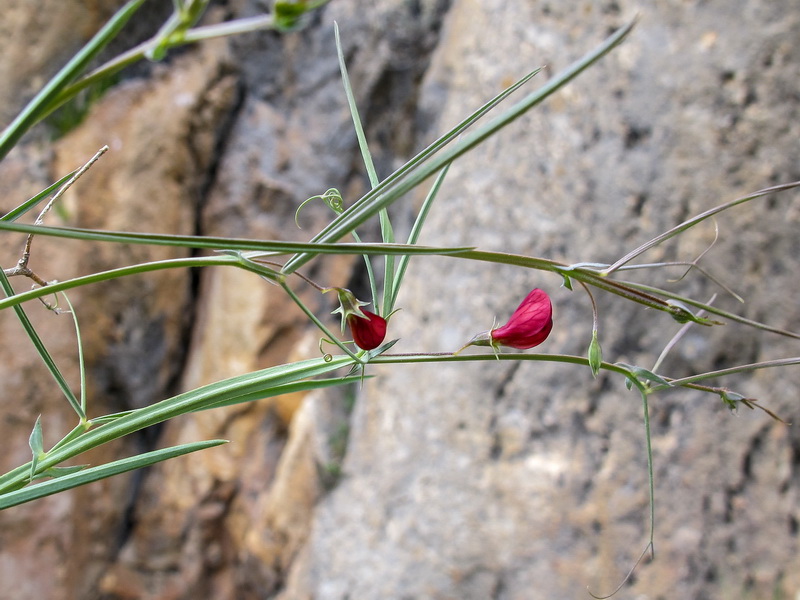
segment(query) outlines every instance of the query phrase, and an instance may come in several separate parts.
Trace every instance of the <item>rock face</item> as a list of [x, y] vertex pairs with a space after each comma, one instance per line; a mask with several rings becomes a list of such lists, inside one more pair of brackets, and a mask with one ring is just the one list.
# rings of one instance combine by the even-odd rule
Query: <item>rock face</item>
[[[283, 36], [264, 33], [196, 47], [114, 87], [93, 107], [86, 121], [52, 145], [35, 136], [0, 164], [3, 207], [20, 202], [109, 143], [111, 150], [68, 195], [63, 212], [47, 221], [99, 228], [305, 240], [331, 216], [321, 204], [303, 209], [299, 231], [292, 221], [299, 202], [334, 185], [351, 201], [366, 185], [338, 73], [331, 24], [336, 19], [376, 165], [383, 176], [496, 93], [535, 67], [548, 65], [528, 86], [540, 85], [641, 11], [631, 38], [578, 80], [452, 166], [421, 241], [540, 256], [568, 262], [609, 262], [695, 213], [769, 185], [800, 179], [799, 18], [790, 0], [717, 3], [661, 3], [643, 9], [631, 2], [538, 3], [338, 0], [322, 9], [305, 30]], [[491, 362], [373, 367], [364, 388], [300, 394], [186, 417], [86, 459], [97, 462], [168, 444], [225, 436], [232, 444], [0, 513], [0, 578], [21, 598], [316, 598], [575, 598], [614, 590], [648, 538], [648, 489], [641, 401], [616, 377], [558, 363]], [[732, 417], [714, 396], [684, 390], [650, 398], [656, 501], [656, 561], [643, 563], [619, 597], [680, 598], [792, 598], [800, 592], [800, 434], [758, 412]], [[89, 403], [97, 414], [140, 406], [231, 375], [316, 355], [318, 335], [279, 289], [238, 271], [210, 270], [199, 274], [170, 270], [74, 293], [89, 361]], [[454, 259], [414, 258], [389, 332], [399, 352], [451, 351], [510, 312], [532, 287], [545, 288], [553, 297], [556, 325], [542, 352], [584, 354], [592, 333], [591, 303], [581, 289], [570, 292], [551, 274]], [[716, 219], [720, 237], [700, 263], [748, 300], [743, 306], [697, 272], [671, 286], [721, 307], [780, 328], [800, 329], [796, 296], [798, 197], [791, 192], [747, 204]], [[41, 412], [49, 443], [73, 427], [70, 411], [46, 377], [9, 311], [1, 313], [1, 350], [5, 468], [25, 462], [31, 425]], [[731, 324], [710, 329], [694, 327], [668, 355], [661, 370], [674, 377], [797, 354], [797, 341]], [[651, 367], [680, 324], [597, 292], [600, 338], [606, 360]], [[172, 250], [35, 240], [33, 267], [51, 279], [176, 255]], [[800, 377], [792, 368], [726, 379], [723, 383], [796, 422]], [[70, 381], [77, 381], [72, 324], [31, 304], [28, 308]], [[715, 225], [709, 222], [647, 253], [642, 262], [692, 261], [715, 241]], [[338, 257], [307, 266], [318, 282], [360, 288], [361, 262]], [[421, 192], [392, 207], [399, 236], [409, 229]], [[27, 92], [15, 85], [0, 96], [1, 114], [14, 114]], [[629, 275], [659, 285], [682, 274], [680, 267]], [[17, 261], [21, 239], [2, 236], [3, 266]], [[54, 59], [62, 31], [49, 25], [37, 31]], [[14, 83], [30, 77], [3, 52], [0, 69]], [[331, 309], [327, 298], [297, 287], [320, 315]], [[251, 16], [258, 9], [244, 0], [228, 3], [229, 16]], [[71, 29], [67, 52], [88, 35]]]

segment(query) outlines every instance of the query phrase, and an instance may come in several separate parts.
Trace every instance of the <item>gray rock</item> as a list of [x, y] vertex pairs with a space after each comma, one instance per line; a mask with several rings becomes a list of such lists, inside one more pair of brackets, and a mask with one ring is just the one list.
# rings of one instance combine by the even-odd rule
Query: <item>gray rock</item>
[[[318, 508], [302, 580], [282, 597], [347, 598], [570, 598], [612, 591], [644, 546], [648, 537], [647, 479], [641, 402], [617, 377], [602, 375], [595, 382], [587, 369], [549, 363], [399, 366], [375, 369], [382, 376], [359, 397], [343, 482]], [[798, 22], [788, 4], [737, 6], [690, 5], [649, 7], [626, 43], [552, 99], [452, 167], [422, 242], [528, 254], [571, 262], [608, 262], [693, 214], [776, 182], [797, 179], [797, 57]], [[683, 391], [651, 397], [656, 493], [656, 561], [642, 565], [621, 597], [739, 598], [798, 592], [796, 433], [760, 413], [732, 418], [714, 395]], [[590, 3], [581, 12], [548, 3], [530, 5], [486, 2], [453, 4], [425, 77], [419, 104], [427, 137], [442, 131], [510, 81], [542, 63], [549, 66], [539, 81], [565, 66], [635, 14], [627, 3]], [[584, 354], [591, 335], [590, 303], [581, 290], [560, 289], [560, 279], [543, 273], [443, 259], [415, 259], [388, 335], [401, 338], [400, 351], [449, 351], [508, 315], [531, 287], [547, 288], [554, 300], [557, 326], [542, 351]], [[749, 300], [743, 307], [721, 292], [717, 304], [779, 326], [797, 323], [798, 309], [786, 302], [797, 288], [786, 259], [797, 256], [795, 193], [789, 192], [719, 217], [720, 240], [702, 263]], [[676, 376], [795, 353], [794, 343], [733, 324], [710, 331], [697, 327], [664, 364], [665, 373]], [[607, 359], [651, 367], [663, 347], [680, 326], [668, 317], [599, 294], [601, 339]], [[792, 369], [726, 380], [733, 388], [760, 399], [791, 421], [798, 378]], [[713, 241], [714, 225], [705, 224], [641, 258], [646, 262], [693, 259]], [[704, 300], [720, 289], [693, 273], [682, 285], [667, 283], [681, 271], [658, 270], [643, 277]], [[741, 30], [743, 10], [751, 25]]]
[[[70, 142], [125, 134], [124, 148], [148, 148], [158, 128], [171, 132], [150, 163], [126, 165], [94, 176], [129, 194], [143, 186], [169, 203], [169, 221], [145, 222], [122, 193], [88, 202], [86, 188], [68, 205], [90, 225], [130, 229], [160, 225], [217, 235], [306, 239], [331, 216], [324, 206], [310, 204], [301, 215], [302, 232], [291, 221], [300, 202], [335, 185], [350, 203], [367, 189], [341, 86], [333, 43], [332, 20], [339, 22], [350, 73], [380, 175], [385, 175], [500, 90], [539, 65], [547, 67], [526, 88], [540, 85], [642, 11], [630, 39], [576, 81], [452, 166], [421, 242], [529, 254], [568, 262], [609, 262], [695, 213], [769, 185], [798, 179], [798, 19], [795, 0], [714, 3], [656, 3], [643, 9], [631, 2], [539, 3], [339, 0], [328, 5], [300, 33], [253, 34], [181, 55], [169, 76], [159, 66], [110, 92], [80, 128], [58, 145], [53, 170], [73, 168]], [[141, 484], [116, 480], [4, 514], [0, 567], [5, 581], [26, 574], [16, 597], [369, 599], [436, 598], [579, 598], [614, 590], [646, 544], [648, 534], [648, 482], [641, 400], [617, 377], [562, 363], [492, 361], [374, 367], [351, 412], [339, 393], [292, 397], [178, 419], [161, 429], [158, 444], [227, 436], [234, 444], [155, 467]], [[677, 390], [650, 398], [656, 489], [656, 561], [643, 563], [618, 598], [793, 598], [800, 590], [798, 433], [758, 412], [732, 417], [715, 395]], [[178, 378], [186, 388], [251, 369], [314, 355], [318, 336], [274, 287], [236, 271], [203, 274], [197, 287], [182, 273], [119, 288], [139, 313], [113, 302], [126, 357], [153, 357], [144, 326], [161, 318], [159, 365], [125, 370], [125, 395], [133, 406], [169, 395]], [[450, 352], [510, 314], [531, 287], [547, 289], [555, 305], [555, 329], [540, 351], [584, 355], [591, 337], [591, 304], [579, 286], [571, 293], [551, 274], [452, 258], [414, 258], [389, 331], [397, 352]], [[744, 306], [695, 272], [676, 283], [682, 268], [626, 274], [705, 300], [718, 293], [715, 305], [779, 327], [798, 330], [796, 191], [756, 201], [718, 217], [719, 239], [701, 263], [748, 300]], [[734, 324], [708, 329], [695, 326], [663, 362], [662, 372], [677, 377], [737, 364], [797, 355], [795, 341]], [[597, 292], [604, 358], [650, 368], [679, 325], [669, 317]], [[25, 461], [27, 436], [36, 412], [46, 412], [53, 435], [66, 420], [36, 379], [37, 357], [2, 374], [7, 395], [36, 401], [22, 412], [4, 407], [4, 438], [15, 443], [5, 460]], [[722, 382], [794, 421], [800, 378], [792, 368], [729, 378]], [[41, 138], [2, 163], [3, 195], [25, 198], [44, 180]], [[713, 243], [716, 227], [710, 221], [640, 257], [644, 261], [692, 261]], [[104, 317], [87, 331], [94, 372], [121, 362], [107, 350], [111, 316], [102, 295], [86, 296], [84, 309]], [[306, 269], [323, 284], [348, 285], [364, 296], [360, 262], [348, 258], [322, 260]], [[154, 109], [151, 123], [129, 107], [148, 88], [153, 98], [182, 98], [180, 117]], [[424, 194], [421, 189], [392, 207], [397, 232], [404, 235]], [[125, 254], [60, 254], [54, 268], [124, 260]], [[259, 3], [228, 2], [229, 11], [242, 17], [263, 10]], [[0, 95], [0, 111], [11, 113], [28, 90]], [[67, 566], [51, 577], [32, 577], [42, 559]], [[315, 292], [297, 288], [321, 314], [332, 309]], [[72, 342], [67, 331], [55, 348], [68, 357]], [[193, 315], [190, 348], [179, 348], [188, 335], [185, 315]], [[16, 324], [3, 314], [3, 336]]]

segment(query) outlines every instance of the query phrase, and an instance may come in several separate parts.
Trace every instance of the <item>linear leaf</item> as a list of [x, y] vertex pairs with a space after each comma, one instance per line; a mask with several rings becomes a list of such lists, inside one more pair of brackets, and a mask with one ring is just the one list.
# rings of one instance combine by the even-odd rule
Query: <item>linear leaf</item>
[[439, 254], [454, 253], [469, 249], [468, 247], [442, 248], [401, 244], [379, 244], [292, 242], [204, 236], [193, 236], [98, 230], [68, 227], [57, 227], [0, 222], [0, 230], [81, 240], [183, 247], [188, 248], [202, 248], [220, 250], [257, 251], [276, 255], [300, 252], [308, 252], [318, 254], [393, 254], [397, 255], [412, 254]]
[[[450, 166], [450, 163], [444, 167], [435, 180], [424, 201], [417, 216], [410, 232], [407, 243], [413, 245], [417, 242], [434, 200], [435, 200], [442, 185]], [[403, 255], [398, 262], [397, 273], [394, 282], [390, 300], [386, 314], [390, 314], [396, 303], [400, 290], [410, 259], [410, 255]]]
[[15, 491], [0, 495], [0, 510], [21, 504], [126, 472], [152, 465], [159, 462], [197, 451], [227, 443], [227, 440], [211, 440], [200, 442], [190, 443], [155, 451], [145, 453], [132, 457], [115, 461], [104, 465], [82, 469], [76, 473], [66, 474], [49, 481], [32, 485]]
[[48, 112], [49, 106], [63, 88], [79, 76], [88, 65], [119, 32], [134, 13], [138, 10], [145, 0], [130, 0], [124, 7], [120, 9], [102, 29], [57, 73], [6, 128], [0, 135], [0, 160], [4, 158], [22, 136]]
[[206, 410], [229, 406], [278, 396], [286, 394], [354, 383], [358, 383], [363, 380], [361, 376], [349, 376], [347, 377], [341, 377], [302, 381], [276, 386], [270, 389], [268, 393], [261, 391], [253, 392], [239, 396], [229, 398], [218, 403], [205, 406], [199, 410]]
[[[634, 21], [613, 34], [596, 48], [555, 76], [542, 87], [508, 109], [491, 122], [481, 127], [447, 150], [425, 162], [398, 182], [386, 187], [379, 186], [355, 203], [332, 221], [312, 240], [318, 242], [332, 242], [338, 240], [413, 189], [446, 165], [475, 147], [518, 118], [572, 80], [621, 42], [633, 28]], [[285, 266], [284, 272], [289, 273], [309, 261], [314, 256], [308, 253], [301, 253], [291, 258]]]
[[[86, 451], [113, 440], [181, 415], [225, 402], [249, 394], [270, 394], [273, 388], [328, 373], [353, 364], [354, 360], [347, 356], [337, 356], [328, 361], [318, 358], [277, 366], [216, 382], [178, 395], [120, 416], [112, 422], [87, 432], [68, 443], [58, 446], [39, 461], [39, 471], [57, 465]], [[0, 491], [14, 489], [23, 480], [30, 463], [0, 477]]]
[[[84, 415], [80, 404], [60, 370], [38, 334], [23, 308], [18, 305], [14, 305], [13, 308], [19, 320], [37, 352], [59, 387], [72, 407], [79, 416]], [[14, 296], [14, 290], [3, 270], [0, 267], [0, 285], [7, 296]]]
[[77, 170], [66, 175], [59, 180], [37, 194], [0, 218], [0, 221], [14, 221], [32, 209], [40, 202], [52, 193], [56, 191], [74, 175]]

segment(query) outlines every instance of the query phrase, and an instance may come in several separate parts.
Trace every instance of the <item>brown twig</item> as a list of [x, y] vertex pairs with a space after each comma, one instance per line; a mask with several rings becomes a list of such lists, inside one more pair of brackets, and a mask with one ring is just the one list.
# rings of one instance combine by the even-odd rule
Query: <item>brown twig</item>
[[[41, 211], [34, 222], [34, 225], [42, 225], [45, 217], [55, 203], [104, 153], [110, 148], [106, 145], [101, 148], [93, 157], [70, 177], [58, 191], [53, 196]], [[22, 255], [15, 267], [3, 270], [7, 277], [18, 276], [24, 276], [34, 281], [36, 285], [43, 287], [47, 286], [49, 282], [45, 280], [34, 272], [27, 266], [30, 259], [32, 242], [35, 234], [32, 233], [27, 236]], [[41, 301], [49, 308], [53, 308], [43, 300]]]

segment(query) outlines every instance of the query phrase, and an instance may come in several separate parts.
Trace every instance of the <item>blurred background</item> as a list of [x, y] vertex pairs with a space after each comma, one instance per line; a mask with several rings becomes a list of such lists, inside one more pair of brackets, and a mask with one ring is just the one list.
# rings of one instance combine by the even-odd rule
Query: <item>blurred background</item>
[[[800, 179], [800, 8], [796, 0], [507, 2], [502, 0], [333, 0], [296, 33], [261, 32], [195, 45], [169, 54], [166, 62], [140, 64], [48, 119], [0, 164], [0, 207], [5, 212], [88, 160], [104, 143], [111, 149], [71, 190], [46, 223], [110, 229], [307, 241], [332, 216], [322, 202], [305, 206], [297, 229], [293, 213], [304, 199], [336, 186], [350, 203], [368, 189], [337, 66], [332, 23], [336, 20], [378, 174], [384, 177], [491, 97], [536, 67], [546, 67], [525, 89], [535, 89], [638, 15], [639, 22], [627, 41], [570, 85], [452, 166], [421, 242], [471, 246], [575, 262], [609, 262], [696, 213], [771, 185]], [[647, 468], [641, 402], [619, 378], [557, 363], [488, 363], [373, 367], [364, 387], [294, 395], [181, 418], [88, 456], [95, 463], [170, 444], [223, 436], [232, 443], [0, 513], [0, 580], [15, 599], [486, 599], [583, 598], [612, 591], [635, 561], [648, 537]], [[729, 413], [716, 396], [680, 390], [651, 398], [656, 495], [656, 560], [641, 565], [617, 598], [800, 599], [800, 433], [758, 412]], [[109, 282], [72, 292], [86, 347], [90, 406], [97, 414], [147, 405], [187, 389], [260, 368], [318, 355], [319, 334], [279, 289], [236, 269], [197, 272], [171, 270]], [[388, 334], [400, 352], [453, 351], [496, 320], [502, 323], [532, 287], [547, 289], [555, 306], [555, 328], [541, 352], [584, 354], [591, 338], [592, 307], [582, 290], [566, 291], [552, 274], [447, 258], [414, 258]], [[701, 263], [747, 300], [744, 306], [707, 279], [680, 269], [652, 270], [636, 277], [691, 296], [768, 324], [797, 331], [800, 199], [796, 190], [756, 201], [718, 216], [719, 239]], [[3, 0], [0, 115], [4, 124], [96, 32], [122, 2]], [[73, 416], [10, 311], [0, 313], [0, 433], [4, 471], [28, 460], [30, 427], [41, 413], [48, 446], [73, 426]], [[673, 377], [799, 354], [797, 341], [730, 324], [709, 329], [695, 326], [670, 354], [659, 371]], [[664, 315], [598, 293], [600, 339], [606, 360], [650, 368], [680, 325]], [[182, 250], [35, 239], [31, 267], [46, 279], [61, 279], [136, 262], [185, 255]], [[800, 373], [792, 367], [722, 381], [796, 423]], [[28, 312], [70, 381], [79, 381], [72, 322], [31, 304]], [[304, 268], [316, 281], [367, 295], [361, 259], [332, 256]], [[713, 243], [716, 226], [709, 222], [648, 253], [642, 261], [691, 261]], [[152, 35], [171, 12], [172, 2], [150, 0], [105, 59]], [[265, 13], [266, 1], [212, 2], [205, 24]], [[392, 206], [399, 239], [407, 233], [425, 189]], [[25, 238], [0, 235], [2, 265], [16, 264]], [[298, 285], [304, 299], [322, 315], [333, 309], [332, 299]], [[362, 237], [377, 240], [377, 224]]]

